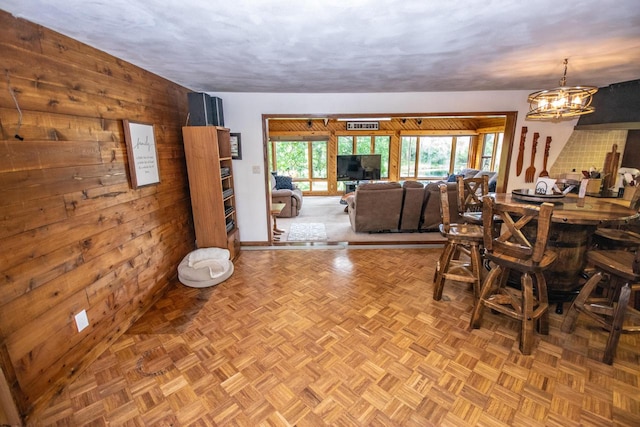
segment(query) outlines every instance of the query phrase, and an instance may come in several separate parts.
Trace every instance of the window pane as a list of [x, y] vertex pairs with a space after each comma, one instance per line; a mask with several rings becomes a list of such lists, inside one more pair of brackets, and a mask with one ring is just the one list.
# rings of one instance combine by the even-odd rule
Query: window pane
[[454, 162], [454, 167], [452, 172], [456, 172], [460, 171], [468, 166], [469, 154], [469, 150], [471, 142], [471, 137], [469, 136], [456, 137], [456, 150]]
[[389, 155], [390, 145], [390, 136], [376, 136], [374, 144], [375, 144], [374, 151], [375, 154], [381, 154], [381, 178], [389, 178], [389, 163], [390, 159]]
[[341, 155], [346, 155], [353, 154], [353, 137], [349, 136], [338, 136], [338, 154]]
[[[312, 144], [312, 163], [313, 167], [312, 174], [312, 178], [327, 178], [327, 141], [313, 141]], [[313, 185], [315, 191], [315, 182]]]
[[417, 144], [417, 137], [401, 137], [400, 174], [401, 177], [415, 177], [416, 148]]
[[500, 164], [500, 160], [502, 149], [503, 138], [504, 134], [502, 133], [498, 133], [498, 140], [495, 147], [494, 154], [495, 158], [493, 171], [498, 171], [499, 169]]
[[494, 146], [495, 134], [485, 134], [483, 150], [482, 156], [484, 157], [486, 156], [491, 157], [493, 154], [494, 150]]
[[276, 141], [276, 169], [278, 173], [290, 176], [294, 178], [309, 178], [309, 165], [307, 153], [307, 142], [303, 141]]
[[420, 137], [419, 152], [418, 177], [444, 177], [448, 176], [451, 156], [452, 144], [452, 137], [428, 137]]
[[357, 136], [356, 139], [356, 154], [371, 154], [371, 137], [369, 136]]
[[323, 191], [323, 192], [328, 191], [328, 182], [326, 181], [313, 181], [312, 184], [312, 192], [316, 192]]

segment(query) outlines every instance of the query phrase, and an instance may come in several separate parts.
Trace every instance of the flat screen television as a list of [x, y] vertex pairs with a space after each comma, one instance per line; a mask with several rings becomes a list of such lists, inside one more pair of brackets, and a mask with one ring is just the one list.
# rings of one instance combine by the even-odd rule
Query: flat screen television
[[343, 181], [379, 180], [381, 175], [381, 154], [361, 154], [359, 155], [337, 155], [337, 181]]

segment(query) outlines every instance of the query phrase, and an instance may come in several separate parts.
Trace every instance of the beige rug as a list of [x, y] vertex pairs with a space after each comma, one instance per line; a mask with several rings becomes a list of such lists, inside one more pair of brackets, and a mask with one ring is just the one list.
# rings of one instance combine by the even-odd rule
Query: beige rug
[[362, 243], [370, 244], [390, 242], [399, 243], [441, 243], [446, 240], [437, 232], [413, 233], [356, 233], [351, 228], [348, 213], [344, 212], [345, 205], [340, 204], [340, 196], [305, 196], [300, 214], [293, 218], [278, 218], [277, 223], [278, 227], [286, 232], [281, 237], [281, 242], [294, 241], [288, 236], [294, 224], [303, 223], [320, 223], [324, 225], [326, 234], [325, 242], [337, 242]]
[[287, 241], [327, 241], [327, 236], [324, 223], [293, 223], [290, 228], [286, 238]]

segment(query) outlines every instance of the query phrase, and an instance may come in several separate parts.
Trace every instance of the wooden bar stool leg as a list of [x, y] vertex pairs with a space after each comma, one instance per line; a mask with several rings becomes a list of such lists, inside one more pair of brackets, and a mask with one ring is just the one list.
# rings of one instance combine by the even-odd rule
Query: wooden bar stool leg
[[529, 273], [524, 273], [521, 279], [522, 293], [523, 302], [522, 300], [522, 318], [520, 344], [520, 350], [523, 355], [530, 355], [533, 344], [534, 335], [533, 302], [533, 286], [532, 279]]
[[470, 322], [470, 327], [476, 329], [480, 328], [484, 306], [483, 302], [491, 293], [499, 279], [503, 268], [497, 265], [487, 276], [481, 288], [480, 294], [478, 298], [475, 302]]
[[[452, 243], [447, 243], [438, 261], [436, 269], [436, 278], [443, 275], [447, 270], [451, 261], [453, 258], [456, 247], [456, 245]], [[438, 280], [434, 278], [434, 281]]]
[[[535, 275], [536, 281], [537, 297], [539, 305], [548, 307], [548, 295], [546, 283], [546, 279], [542, 273], [536, 273]], [[545, 335], [549, 335], [549, 313], [547, 308], [537, 319], [536, 326], [538, 333]]]
[[613, 363], [613, 360], [623, 326], [624, 317], [629, 301], [631, 290], [629, 283], [625, 283], [625, 284], [620, 291], [620, 295], [615, 309], [610, 332], [607, 342], [603, 359], [603, 362], [610, 365]]
[[446, 245], [436, 268], [436, 272], [433, 295], [433, 299], [437, 301], [441, 300], [445, 281], [445, 274], [449, 267], [452, 258], [456, 249], [454, 244], [450, 243]]
[[503, 288], [503, 287], [507, 286], [511, 270], [506, 268], [501, 268], [502, 270], [500, 277], [499, 283], [499, 287]]
[[460, 245], [457, 245], [457, 243], [454, 247], [454, 251], [452, 256], [451, 259], [454, 260], [458, 260], [460, 259], [460, 255], [462, 251]]
[[453, 250], [452, 245], [452, 243], [446, 243], [442, 253], [439, 258], [436, 267], [434, 271], [433, 282], [435, 284], [437, 280], [439, 273], [442, 271], [441, 268], [445, 260], [445, 259], [449, 257], [448, 253]]
[[585, 303], [595, 288], [602, 278], [602, 272], [597, 272], [584, 284], [580, 292], [571, 305], [561, 327], [561, 331], [567, 333], [573, 332], [575, 326], [575, 322], [580, 312], [583, 311]]
[[475, 279], [473, 283], [473, 294], [476, 301], [479, 296], [482, 279], [481, 274], [482, 262], [479, 247], [476, 243], [471, 248], [471, 254], [470, 252], [471, 260], [472, 272]]

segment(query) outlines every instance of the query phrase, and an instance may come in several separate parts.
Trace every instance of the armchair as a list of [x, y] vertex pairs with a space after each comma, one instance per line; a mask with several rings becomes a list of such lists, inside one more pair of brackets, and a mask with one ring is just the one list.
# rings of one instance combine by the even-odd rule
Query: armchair
[[286, 205], [278, 216], [286, 218], [297, 216], [302, 206], [303, 195], [301, 190], [294, 185], [292, 185], [292, 189], [281, 188], [277, 188], [275, 175], [271, 174], [271, 195], [272, 203], [282, 203]]

